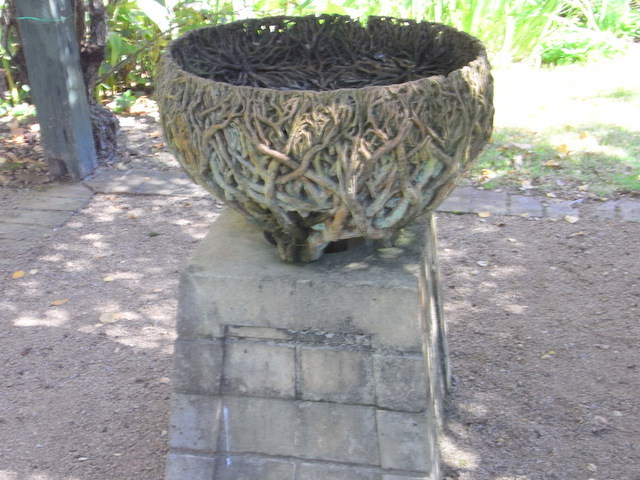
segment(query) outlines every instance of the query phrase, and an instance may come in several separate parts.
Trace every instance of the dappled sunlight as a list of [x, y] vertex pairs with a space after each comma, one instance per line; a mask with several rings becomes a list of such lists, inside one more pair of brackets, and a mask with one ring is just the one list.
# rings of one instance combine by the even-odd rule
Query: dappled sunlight
[[[95, 471], [104, 456], [118, 455], [116, 462], [137, 478], [149, 478], [148, 471], [162, 470], [171, 388], [171, 371], [179, 275], [189, 257], [218, 215], [219, 207], [213, 200], [173, 197], [94, 195], [88, 205], [77, 213], [61, 228], [54, 230], [26, 254], [15, 245], [18, 254], [3, 258], [8, 273], [2, 280], [2, 295], [0, 299], [0, 362], [5, 366], [0, 391], [0, 479], [50, 480], [109, 479], [114, 477], [113, 471]], [[12, 433], [10, 443], [3, 436], [5, 431]], [[31, 464], [38, 467], [39, 474], [31, 472]], [[24, 462], [15, 460], [17, 451]], [[130, 469], [132, 464], [138, 465], [139, 471]], [[22, 275], [12, 277], [17, 270]]]
[[527, 313], [529, 307], [525, 305], [520, 305], [510, 304], [512, 305], [507, 305], [503, 307], [505, 311], [506, 311], [512, 314], [522, 315]]
[[[480, 463], [480, 459], [476, 453], [469, 449], [464, 449], [460, 447], [459, 443], [454, 439], [452, 434], [445, 433], [440, 437], [439, 446], [441, 453], [441, 460], [443, 464], [448, 465], [471, 472], [477, 469]], [[447, 429], [458, 435], [464, 435], [464, 430], [450, 423]], [[448, 479], [453, 477], [444, 477]]]
[[[538, 69], [523, 65], [511, 65], [493, 70], [495, 81], [495, 99], [496, 113], [494, 126], [499, 127], [518, 127], [542, 130], [564, 125], [573, 125], [592, 122], [598, 123], [603, 121], [600, 109], [605, 103], [617, 100], [615, 93], [621, 91], [638, 92], [637, 75], [637, 60], [640, 56], [638, 47], [633, 45], [629, 56], [601, 62], [594, 65], [569, 65], [551, 69], [545, 68]], [[625, 124], [640, 131], [640, 116], [637, 111], [637, 106], [617, 101], [616, 106], [616, 118], [610, 119], [610, 123]], [[537, 98], [533, 103], [531, 97]]]
[[67, 323], [70, 317], [64, 312], [59, 310], [55, 312], [47, 312], [45, 316], [40, 317], [36, 317], [28, 315], [22, 315], [12, 320], [13, 325], [20, 327], [32, 327], [36, 326], [55, 327], [61, 327]]
[[[0, 470], [0, 480], [51, 480], [51, 477], [47, 474], [20, 474], [16, 471], [12, 470]], [[62, 477], [59, 477], [55, 480], [84, 480], [80, 477], [72, 476], [66, 476]]]
[[[611, 425], [621, 416], [621, 404], [634, 413], [624, 414], [626, 421], [637, 412], [634, 390], [608, 380], [607, 372], [621, 377], [631, 382], [627, 365], [636, 365], [628, 359], [637, 346], [637, 339], [631, 339], [624, 333], [632, 330], [631, 309], [639, 303], [626, 295], [611, 296], [612, 291], [629, 292], [636, 286], [640, 273], [625, 252], [632, 250], [637, 257], [637, 228], [633, 225], [609, 223], [615, 235], [603, 224], [589, 223], [575, 225], [514, 217], [483, 218], [440, 214], [439, 219], [441, 263], [445, 314], [448, 326], [454, 389], [446, 401], [447, 415], [446, 439], [460, 451], [444, 452], [445, 474], [453, 478], [493, 480], [551, 478], [594, 478], [587, 465], [605, 465], [608, 472], [617, 471], [617, 464], [610, 461], [612, 448], [604, 447], [600, 440], [615, 438], [618, 446], [626, 445], [627, 434], [616, 431]], [[604, 255], [613, 266], [593, 270]], [[635, 453], [627, 447], [613, 449], [629, 458]], [[599, 288], [601, 277], [607, 279], [607, 289]], [[614, 240], [622, 251], [611, 250]], [[619, 275], [609, 275], [613, 268], [618, 268]], [[578, 456], [583, 469], [575, 469]], [[603, 474], [607, 478], [622, 478], [616, 475]], [[611, 319], [603, 323], [601, 316]]]

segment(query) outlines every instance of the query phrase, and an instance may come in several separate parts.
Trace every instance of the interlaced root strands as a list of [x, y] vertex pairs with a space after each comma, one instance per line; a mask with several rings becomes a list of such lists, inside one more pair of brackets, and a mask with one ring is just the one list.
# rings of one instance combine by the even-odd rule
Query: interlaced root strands
[[493, 82], [484, 47], [477, 39], [444, 25], [379, 17], [371, 18], [366, 26], [348, 17], [324, 15], [317, 17], [278, 17], [247, 20], [195, 30], [172, 42], [157, 68], [156, 93], [167, 143], [192, 179], [228, 205], [248, 215], [275, 240], [281, 259], [292, 262], [316, 261], [329, 243], [360, 237], [389, 241], [412, 219], [435, 208], [453, 188], [459, 176], [467, 170], [490, 138], [493, 118]]

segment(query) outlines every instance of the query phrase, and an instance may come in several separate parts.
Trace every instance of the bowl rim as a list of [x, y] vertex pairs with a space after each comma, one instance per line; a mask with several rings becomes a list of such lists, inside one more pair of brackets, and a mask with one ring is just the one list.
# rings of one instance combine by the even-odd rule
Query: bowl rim
[[[242, 19], [229, 23], [200, 27], [189, 31], [170, 42], [158, 63], [167, 62], [173, 65], [182, 75], [209, 85], [215, 84], [229, 88], [251, 91], [264, 91], [286, 96], [291, 95], [307, 95], [313, 97], [333, 96], [337, 92], [354, 92], [380, 90], [392, 90], [411, 85], [422, 84], [426, 82], [440, 82], [469, 69], [480, 70], [482, 66], [488, 67], [486, 71], [491, 72], [486, 48], [481, 40], [465, 32], [448, 25], [435, 22], [410, 20], [387, 16], [373, 16], [368, 18], [396, 20], [402, 22], [409, 22], [419, 25], [423, 24], [438, 26], [469, 39], [471, 44], [478, 48], [476, 56], [466, 64], [453, 70], [447, 74], [431, 75], [404, 82], [381, 85], [364, 85], [360, 87], [345, 87], [326, 90], [256, 87], [248, 85], [237, 85], [227, 82], [206, 78], [188, 71], [181, 67], [173, 55], [174, 49], [189, 38], [203, 31], [220, 28], [225, 28], [250, 21], [258, 21], [274, 19], [287, 19], [341, 17], [353, 20], [351, 16], [336, 14], [325, 14], [321, 15], [293, 16], [273, 16]], [[363, 27], [368, 28], [368, 22]]]

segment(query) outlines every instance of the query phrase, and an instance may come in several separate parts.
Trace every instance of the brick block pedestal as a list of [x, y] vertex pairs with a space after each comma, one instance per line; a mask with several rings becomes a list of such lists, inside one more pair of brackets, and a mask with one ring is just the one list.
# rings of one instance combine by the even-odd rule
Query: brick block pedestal
[[394, 248], [357, 247], [341, 253], [327, 254], [318, 262], [301, 265], [283, 264], [260, 232], [235, 213], [228, 210], [218, 219], [191, 259], [181, 278], [175, 358], [174, 385], [166, 480], [435, 480], [439, 478], [437, 440], [441, 403], [449, 380], [448, 351], [440, 298], [434, 226], [431, 217], [405, 230]]

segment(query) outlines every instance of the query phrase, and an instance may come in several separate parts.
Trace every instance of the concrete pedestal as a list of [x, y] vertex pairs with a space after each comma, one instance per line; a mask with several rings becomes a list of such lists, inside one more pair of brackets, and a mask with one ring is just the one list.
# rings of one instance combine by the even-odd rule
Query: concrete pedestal
[[234, 212], [224, 211], [191, 259], [181, 278], [175, 356], [174, 384], [166, 480], [408, 480], [439, 479], [437, 437], [441, 403], [449, 381], [448, 350], [440, 300], [434, 225], [429, 217], [405, 231], [394, 248], [375, 249], [364, 245], [341, 253], [327, 254], [318, 262], [301, 265], [283, 264], [259, 231]]

